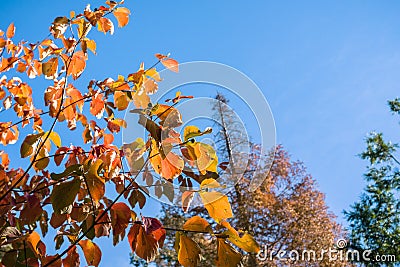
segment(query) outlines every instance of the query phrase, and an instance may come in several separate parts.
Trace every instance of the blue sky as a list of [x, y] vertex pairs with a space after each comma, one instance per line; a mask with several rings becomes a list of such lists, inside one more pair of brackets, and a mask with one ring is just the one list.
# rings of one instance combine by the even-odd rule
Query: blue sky
[[[217, 61], [239, 69], [256, 82], [266, 96], [275, 118], [278, 143], [282, 143], [295, 159], [302, 160], [318, 182], [320, 190], [326, 193], [327, 204], [339, 217], [339, 221], [343, 221], [342, 211], [357, 199], [364, 185], [362, 177], [366, 165], [356, 155], [364, 149], [363, 140], [368, 131], [374, 130], [383, 131], [389, 139], [397, 140], [399, 130], [396, 119], [389, 114], [386, 101], [399, 95], [400, 83], [400, 1], [274, 1], [127, 1], [125, 5], [133, 11], [130, 23], [124, 29], [117, 29], [112, 37], [94, 33], [98, 46], [98, 55], [90, 58], [85, 76], [89, 78], [101, 78], [129, 73], [137, 69], [140, 62], [153, 63], [155, 53], [170, 53], [180, 62], [199, 60]], [[82, 10], [87, 2], [91, 3], [93, 7], [100, 5], [102, 1], [3, 1], [0, 5], [0, 28], [5, 29], [13, 20], [18, 28], [16, 37], [34, 41], [46, 37], [48, 28], [54, 17], [68, 15], [70, 10]], [[121, 262], [121, 266], [127, 262], [128, 245], [122, 244], [112, 252]], [[108, 257], [103, 259], [103, 266], [120, 263]], [[40, 93], [44, 91], [47, 82], [35, 82]], [[100, 242], [108, 247], [111, 239]]]

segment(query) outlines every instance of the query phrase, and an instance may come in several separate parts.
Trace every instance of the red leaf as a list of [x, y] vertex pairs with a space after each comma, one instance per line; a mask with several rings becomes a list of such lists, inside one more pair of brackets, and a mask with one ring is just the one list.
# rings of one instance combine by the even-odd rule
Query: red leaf
[[69, 148], [67, 147], [60, 147], [60, 149], [59, 147], [55, 153], [56, 156], [54, 157], [54, 161], [58, 167], [60, 165], [66, 154], [69, 150]]
[[146, 234], [144, 227], [138, 224], [134, 224], [131, 228], [128, 234], [128, 240], [131, 246], [132, 252], [136, 253], [139, 257], [149, 262], [150, 261], [154, 260], [158, 250], [159, 246], [158, 242], [153, 235]]
[[80, 265], [80, 260], [78, 252], [77, 254], [77, 249], [75, 245], [74, 247], [67, 252], [67, 254], [66, 258], [62, 260], [63, 266], [66, 267], [79, 267]]
[[154, 231], [160, 229], [162, 226], [162, 224], [158, 219], [149, 217], [143, 217], [142, 215], [142, 221], [143, 221], [146, 232], [146, 234], [150, 234]]
[[[59, 258], [53, 262], [52, 262], [53, 260], [58, 257], [58, 254], [51, 256], [47, 256], [41, 259], [42, 266], [56, 267], [60, 267], [62, 266], [62, 262], [60, 258]], [[53, 263], [49, 264], [51, 262]]]
[[110, 211], [111, 216], [111, 220], [113, 231], [114, 241], [114, 245], [119, 242], [119, 238], [122, 237], [121, 240], [125, 234], [125, 230], [129, 224], [129, 222], [131, 218], [131, 210], [125, 203], [119, 202], [113, 205]]

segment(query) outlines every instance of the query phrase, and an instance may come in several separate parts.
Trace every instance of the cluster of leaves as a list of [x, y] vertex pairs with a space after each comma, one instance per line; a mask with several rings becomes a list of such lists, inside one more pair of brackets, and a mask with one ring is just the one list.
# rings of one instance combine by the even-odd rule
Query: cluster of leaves
[[[296, 261], [289, 258], [278, 258], [276, 252], [280, 250], [288, 251], [295, 250], [299, 251], [306, 250], [320, 251], [322, 249], [333, 248], [335, 240], [344, 237], [345, 233], [335, 221], [335, 216], [329, 211], [324, 199], [324, 195], [316, 188], [315, 181], [307, 172], [303, 163], [291, 159], [287, 151], [280, 144], [267, 155], [262, 155], [260, 146], [256, 144], [249, 144], [240, 129], [240, 123], [234, 113], [226, 104], [228, 100], [223, 95], [217, 94], [215, 103], [211, 107], [214, 112], [213, 116], [221, 125], [214, 125], [215, 139], [218, 146], [216, 150], [220, 160], [230, 162], [234, 157], [235, 167], [246, 166], [241, 178], [227, 196], [236, 215], [229, 221], [238, 229], [238, 235], [232, 235], [235, 231], [227, 232], [230, 226], [223, 223], [219, 225], [210, 217], [206, 208], [200, 206], [190, 211], [188, 215], [204, 217], [209, 223], [203, 221], [202, 225], [215, 227], [222, 234], [230, 235], [229, 239], [238, 253], [227, 253], [232, 262], [239, 261], [238, 255], [242, 254], [240, 262], [245, 266], [353, 266], [347, 261], [330, 261], [328, 257], [317, 261]], [[197, 242], [202, 253], [201, 266], [215, 266], [215, 260], [220, 261], [218, 242], [218, 235], [200, 235], [195, 232], [191, 232], [190, 237]], [[176, 240], [176, 235], [167, 231], [165, 247], [156, 259], [157, 266], [178, 266], [179, 260], [179, 250], [167, 240]], [[185, 227], [187, 214], [178, 208], [165, 205], [162, 210], [163, 214], [161, 218], [162, 223], [167, 226], [180, 226]], [[247, 190], [251, 181], [257, 175], [263, 175], [265, 179], [261, 186], [254, 192]], [[244, 145], [250, 146], [250, 152], [247, 156], [243, 154], [235, 155], [235, 149]], [[263, 245], [258, 258], [255, 247], [250, 248], [244, 245], [245, 239], [247, 245], [259, 243]], [[260, 173], [255, 171], [259, 165], [266, 166], [271, 161], [271, 170]], [[136, 266], [148, 266], [133, 257], [131, 262]], [[253, 235], [256, 242], [249, 242]], [[273, 259], [269, 259], [272, 253]]]
[[[367, 171], [364, 176], [368, 184], [359, 201], [354, 204], [349, 211], [344, 212], [350, 224], [351, 248], [361, 251], [368, 250], [372, 251], [369, 256], [372, 260], [378, 255], [395, 255], [398, 263], [400, 260], [400, 227], [400, 173], [399, 169], [400, 163], [396, 157], [398, 145], [385, 140], [382, 133], [378, 133], [372, 132], [366, 139], [366, 150], [359, 156], [363, 159], [367, 160], [369, 165]], [[388, 103], [392, 112], [399, 114], [400, 102], [398, 98]], [[362, 263], [368, 266], [395, 266], [396, 262], [383, 262], [379, 263], [366, 261]]]
[[[91, 30], [96, 27], [100, 32], [114, 34], [114, 23], [107, 15], [114, 15], [119, 27], [127, 26], [131, 12], [119, 2], [107, 1], [105, 5], [93, 10], [88, 5], [82, 13], [71, 12], [69, 17], [57, 17], [51, 25], [49, 37], [37, 43], [14, 42], [15, 25], [11, 23], [5, 33], [0, 30], [0, 73], [13, 71], [26, 74], [30, 79], [41, 77], [52, 81], [43, 94], [45, 111], [38, 108], [40, 104], [32, 95], [32, 88], [20, 78], [7, 79], [4, 75], [0, 80], [0, 99], [3, 103], [4, 111], [12, 113], [8, 118], [15, 116], [16, 121], [0, 121], [0, 143], [5, 147], [0, 152], [0, 227], [1, 265], [9, 266], [80, 266], [80, 261], [77, 247], [82, 249], [88, 265], [98, 266], [102, 255], [100, 248], [93, 240], [112, 233], [114, 246], [124, 238], [130, 225], [127, 237], [133, 252], [146, 261], [152, 261], [164, 243], [167, 229], [156, 219], [137, 215], [133, 209], [138, 205], [141, 209], [145, 205], [148, 189], [137, 184], [134, 180], [140, 175], [153, 187], [153, 173], [157, 174], [166, 186], [161, 194], [170, 196], [172, 182], [176, 179], [188, 189], [181, 192], [183, 208], [188, 211], [193, 195], [199, 194], [209, 214], [217, 224], [226, 229], [224, 233], [214, 233], [206, 221], [197, 216], [188, 220], [183, 229], [168, 229], [176, 232], [176, 246], [179, 253], [179, 262], [184, 266], [198, 266], [200, 255], [198, 245], [186, 234], [191, 231], [212, 234], [218, 237], [219, 266], [238, 266], [241, 257], [231, 246], [228, 241], [247, 251], [257, 252], [259, 248], [251, 236], [239, 236], [226, 220], [233, 216], [228, 197], [216, 190], [221, 186], [217, 181], [218, 158], [213, 148], [207, 144], [195, 141], [195, 137], [209, 133], [210, 129], [203, 131], [194, 126], [185, 127], [183, 137], [174, 129], [182, 124], [181, 114], [174, 106], [183, 99], [192, 97], [177, 94], [171, 105], [151, 103], [149, 95], [157, 91], [161, 78], [155, 66], [160, 63], [171, 71], [179, 72], [178, 62], [166, 55], [156, 54], [157, 63], [146, 69], [142, 63], [137, 71], [124, 76], [120, 74], [117, 79], [107, 78], [101, 81], [91, 80], [85, 89], [74, 87], [74, 81], [82, 77], [90, 52], [96, 54], [96, 42], [88, 37]], [[130, 111], [138, 114], [140, 124], [149, 132], [146, 140], [138, 139], [121, 147], [114, 144], [114, 137], [127, 123], [118, 116], [126, 110], [132, 101], [136, 109]], [[64, 122], [68, 130], [82, 130], [82, 140], [68, 146], [62, 145], [62, 136], [55, 131], [55, 124]], [[23, 162], [18, 157], [10, 162], [5, 146], [15, 144], [21, 140], [20, 157], [30, 159], [26, 167], [15, 167], [18, 162]], [[46, 253], [46, 246], [41, 237], [47, 235], [49, 225], [58, 231], [54, 238], [55, 248], [61, 252], [51, 256]], [[114, 183], [117, 194], [116, 198], [110, 199], [106, 193], [106, 183]], [[21, 129], [30, 125], [33, 131], [20, 137]], [[123, 158], [129, 163], [130, 171], [124, 171]], [[199, 190], [192, 189], [193, 182], [201, 185]], [[64, 250], [63, 246], [66, 239], [69, 243]], [[45, 122], [51, 126], [43, 130]], [[41, 235], [36, 231], [40, 227]]]
[[[250, 192], [246, 189], [254, 174], [252, 170], [253, 164], [249, 165], [249, 169], [245, 172], [244, 177], [238, 184], [238, 189], [233, 190], [228, 196], [236, 215], [231, 222], [238, 229], [239, 237], [253, 236], [256, 242], [263, 245], [259, 256], [269, 258], [265, 260], [259, 259], [254, 252], [248, 253], [233, 242], [238, 252], [243, 255], [241, 261], [246, 266], [354, 266], [346, 261], [330, 261], [327, 256], [318, 261], [297, 261], [287, 258], [278, 258], [276, 252], [280, 250], [287, 251], [295, 250], [299, 251], [306, 250], [319, 252], [322, 248], [334, 248], [335, 241], [345, 237], [345, 233], [335, 221], [335, 216], [328, 210], [322, 193], [317, 190], [314, 179], [306, 171], [304, 165], [300, 162], [292, 161], [287, 152], [279, 145], [274, 156], [271, 152], [271, 156], [275, 159], [268, 177], [258, 190]], [[191, 232], [191, 238], [198, 243], [202, 253], [201, 266], [214, 266], [214, 260], [219, 258], [215, 235], [202, 236]], [[161, 220], [164, 225], [184, 225], [187, 217], [180, 209], [164, 206]], [[175, 246], [166, 245], [156, 260], [159, 266], [174, 266], [178, 261], [178, 254]], [[189, 215], [200, 215], [214, 225], [205, 208], [199, 207], [190, 211]], [[167, 231], [166, 244], [169, 244], [168, 240], [174, 240], [175, 236]], [[252, 163], [256, 162], [258, 157], [257, 147], [254, 147], [254, 157]], [[222, 227], [221, 233], [226, 229]]]

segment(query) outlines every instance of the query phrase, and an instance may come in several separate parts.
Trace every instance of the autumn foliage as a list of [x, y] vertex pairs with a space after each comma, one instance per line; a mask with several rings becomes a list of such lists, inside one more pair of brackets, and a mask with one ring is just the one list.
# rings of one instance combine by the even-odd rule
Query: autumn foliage
[[[103, 5], [92, 10], [89, 6], [81, 12], [70, 12], [69, 16], [56, 17], [50, 27], [50, 33], [47, 38], [34, 43], [23, 41], [16, 43], [14, 39], [15, 26], [12, 22], [5, 32], [0, 31], [0, 71], [3, 75], [0, 79], [0, 99], [3, 104], [0, 126], [0, 142], [2, 146], [0, 153], [0, 226], [1, 266], [78, 266], [83, 262], [78, 251], [82, 251], [87, 265], [98, 266], [102, 257], [101, 248], [95, 243], [98, 238], [112, 235], [114, 245], [122, 241], [129, 243], [133, 253], [147, 261], [152, 261], [163, 246], [167, 230], [177, 232], [175, 244], [180, 264], [184, 266], [198, 266], [201, 252], [196, 242], [186, 234], [192, 231], [205, 232], [216, 237], [218, 252], [217, 266], [237, 266], [243, 256], [236, 251], [235, 246], [247, 252], [259, 252], [259, 246], [250, 236], [243, 237], [226, 221], [235, 215], [226, 196], [217, 190], [222, 186], [216, 179], [220, 164], [212, 146], [194, 140], [198, 136], [210, 133], [211, 129], [201, 130], [195, 126], [186, 126], [182, 137], [174, 128], [183, 124], [181, 115], [175, 105], [192, 96], [183, 96], [179, 93], [166, 104], [152, 103], [149, 96], [158, 90], [158, 83], [161, 79], [156, 67], [162, 65], [171, 71], [179, 72], [178, 62], [167, 55], [155, 54], [155, 64], [147, 69], [142, 62], [137, 70], [114, 78], [106, 77], [102, 80], [93, 80], [86, 76], [86, 87], [75, 87], [76, 80], [83, 80], [87, 62], [98, 49], [96, 41], [90, 38], [90, 32], [96, 29], [105, 34], [112, 34], [117, 27], [124, 27], [129, 23], [130, 11], [120, 2], [108, 1]], [[155, 218], [139, 216], [132, 210], [138, 206], [143, 209], [149, 191], [135, 181], [140, 176], [152, 183], [154, 174], [161, 178], [167, 188], [179, 177], [185, 175], [185, 181], [199, 185], [200, 189], [196, 191], [189, 189], [180, 193], [185, 211], [189, 209], [192, 195], [199, 194], [209, 215], [223, 231], [215, 231], [207, 221], [198, 216], [191, 217], [181, 229], [167, 229]], [[138, 114], [138, 123], [146, 129], [148, 133], [146, 140], [139, 138], [131, 143], [118, 146], [113, 138], [128, 123], [121, 118], [131, 102], [135, 108], [129, 111]], [[50, 256], [46, 251], [46, 247], [54, 244], [45, 244], [43, 238], [49, 231], [49, 227], [56, 229], [53, 239], [58, 253]], [[63, 142], [63, 134], [55, 132], [59, 127], [64, 132], [81, 132], [81, 138], [67, 147]], [[48, 80], [48, 85], [39, 98], [32, 95], [41, 88], [32, 88], [27, 81], [40, 78]], [[124, 159], [129, 163], [129, 170], [124, 170]], [[20, 77], [7, 78], [7, 73], [16, 74]], [[115, 184], [113, 193], [106, 184]], [[170, 196], [165, 189], [162, 194]]]

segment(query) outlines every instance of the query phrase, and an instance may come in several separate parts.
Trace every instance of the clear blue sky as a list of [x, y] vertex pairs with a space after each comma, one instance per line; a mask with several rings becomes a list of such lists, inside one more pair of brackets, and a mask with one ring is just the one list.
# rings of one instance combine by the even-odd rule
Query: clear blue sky
[[[119, 73], [125, 74], [136, 70], [141, 61], [152, 64], [154, 53], [170, 53], [180, 62], [206, 60], [224, 63], [241, 70], [257, 83], [267, 98], [274, 114], [277, 128], [277, 141], [285, 146], [295, 159], [304, 161], [309, 171], [317, 180], [321, 191], [326, 193], [327, 204], [343, 221], [341, 212], [357, 199], [364, 185], [362, 176], [366, 166], [356, 155], [364, 149], [363, 139], [370, 130], [382, 130], [390, 138], [397, 140], [399, 129], [396, 120], [388, 112], [386, 101], [400, 95], [400, 1], [252, 1], [127, 1], [126, 5], [134, 12], [127, 28], [119, 29], [111, 37], [98, 34], [98, 55], [90, 57], [88, 69], [84, 74], [91, 78], [102, 78], [108, 75], [115, 76]], [[46, 37], [48, 27], [54, 17], [69, 14], [70, 10], [82, 10], [87, 1], [29, 1], [2, 1], [0, 5], [0, 28], [5, 29], [13, 20], [17, 28], [17, 37], [33, 41]], [[104, 256], [103, 267], [121, 262], [121, 266], [127, 262], [128, 246], [126, 241], [112, 252], [118, 260]], [[93, 7], [100, 5], [102, 1], [90, 1]], [[46, 83], [41, 83], [42, 87], [34, 90], [44, 90]]]

